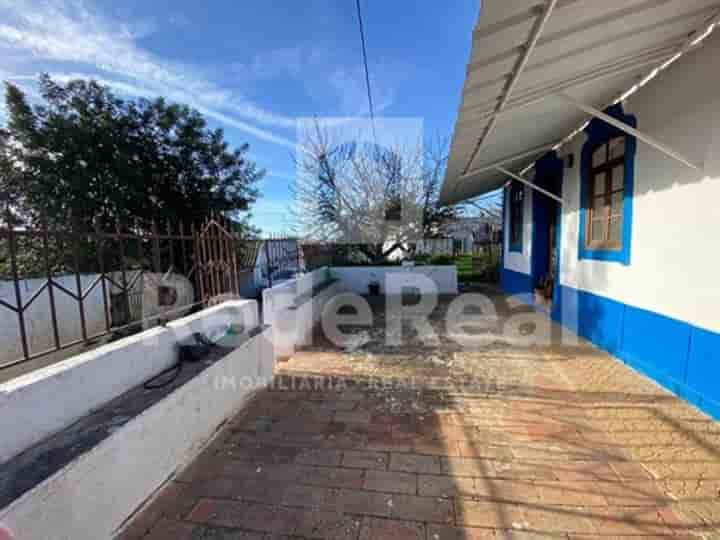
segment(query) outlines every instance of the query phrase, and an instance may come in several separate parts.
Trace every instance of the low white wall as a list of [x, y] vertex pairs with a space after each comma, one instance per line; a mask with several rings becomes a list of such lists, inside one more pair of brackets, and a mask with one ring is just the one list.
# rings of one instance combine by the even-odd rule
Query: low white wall
[[271, 326], [276, 357], [286, 357], [291, 356], [299, 345], [305, 345], [310, 343], [313, 329], [320, 319], [325, 305], [329, 299], [343, 291], [341, 284], [337, 282], [333, 283], [311, 298], [307, 297], [315, 287], [331, 279], [331, 273], [324, 267], [263, 291], [263, 323]]
[[[206, 442], [225, 420], [238, 412], [257, 389], [271, 382], [273, 373], [273, 355], [270, 333], [266, 330], [253, 338], [120, 428], [94, 448], [0, 511], [0, 522], [4, 522], [23, 540], [71, 539], [76, 540], [110, 539], [135, 510], [176, 471], [198, 454]], [[161, 331], [169, 335], [208, 330], [242, 312], [253, 312], [255, 301], [226, 303], [171, 324]], [[144, 332], [144, 339], [154, 341], [157, 331]], [[255, 381], [255, 386], [243, 383], [244, 381]], [[115, 358], [118, 364], [124, 358]]]
[[84, 416], [91, 410], [140, 384], [160, 371], [173, 365], [177, 361], [176, 342], [187, 338], [194, 332], [201, 332], [211, 336], [223, 331], [229, 324], [239, 322], [247, 328], [258, 326], [257, 302], [249, 300], [227, 302], [179, 320], [106, 345], [22, 376], [0, 385], [0, 459], [1, 463], [27, 448]]
[[436, 293], [441, 294], [458, 294], [457, 268], [453, 265], [446, 266], [419, 266], [335, 267], [331, 268], [331, 275], [342, 283], [343, 289], [357, 294], [368, 295], [368, 287], [371, 282], [376, 281], [380, 283], [381, 293], [390, 295], [401, 294], [403, 287], [419, 287], [422, 294]]

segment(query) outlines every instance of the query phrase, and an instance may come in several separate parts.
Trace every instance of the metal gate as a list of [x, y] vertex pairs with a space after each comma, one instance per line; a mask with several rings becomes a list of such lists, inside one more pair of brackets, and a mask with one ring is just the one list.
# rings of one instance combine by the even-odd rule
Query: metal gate
[[212, 305], [239, 296], [238, 265], [238, 238], [230, 231], [226, 225], [217, 219], [212, 218], [203, 225], [199, 234], [196, 248], [198, 277], [201, 301], [206, 305]]

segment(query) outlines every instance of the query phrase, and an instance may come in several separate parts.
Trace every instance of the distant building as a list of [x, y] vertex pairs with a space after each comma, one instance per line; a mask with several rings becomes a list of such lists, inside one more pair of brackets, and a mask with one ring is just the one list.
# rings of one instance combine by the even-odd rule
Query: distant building
[[501, 217], [494, 218], [490, 217], [462, 217], [442, 225], [439, 231], [439, 237], [427, 239], [417, 243], [417, 253], [434, 254], [469, 254], [479, 251], [483, 245], [490, 243], [499, 243], [501, 232]]

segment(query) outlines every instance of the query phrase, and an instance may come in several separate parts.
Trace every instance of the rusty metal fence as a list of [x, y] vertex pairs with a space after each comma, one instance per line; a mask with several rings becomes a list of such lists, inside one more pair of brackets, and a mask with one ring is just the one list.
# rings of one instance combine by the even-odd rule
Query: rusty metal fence
[[[13, 225], [10, 217], [0, 223], [0, 315], [2, 339], [12, 351], [13, 340], [18, 353], [15, 359], [0, 358], [0, 370], [79, 345], [88, 344], [102, 337], [124, 335], [175, 318], [225, 297], [239, 294], [239, 276], [243, 270], [255, 265], [262, 242], [242, 238], [233, 223], [221, 217], [212, 217], [201, 223], [150, 225], [106, 231], [102, 230], [82, 231], [52, 227], [24, 228]], [[30, 332], [35, 326], [45, 328], [34, 336]], [[33, 317], [42, 319], [43, 325], [34, 324]], [[91, 308], [93, 312], [92, 321], [87, 317]]]

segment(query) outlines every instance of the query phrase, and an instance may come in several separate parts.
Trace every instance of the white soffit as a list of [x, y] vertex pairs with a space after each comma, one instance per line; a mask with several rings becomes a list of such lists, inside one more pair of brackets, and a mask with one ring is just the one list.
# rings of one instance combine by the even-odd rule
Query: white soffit
[[525, 168], [583, 123], [589, 115], [553, 96], [564, 94], [601, 110], [654, 70], [688, 49], [720, 16], [720, 0], [482, 0], [480, 18], [473, 33], [471, 54], [452, 141], [449, 161], [441, 195], [441, 203], [452, 204], [499, 188], [508, 179], [493, 164], [515, 172]]

